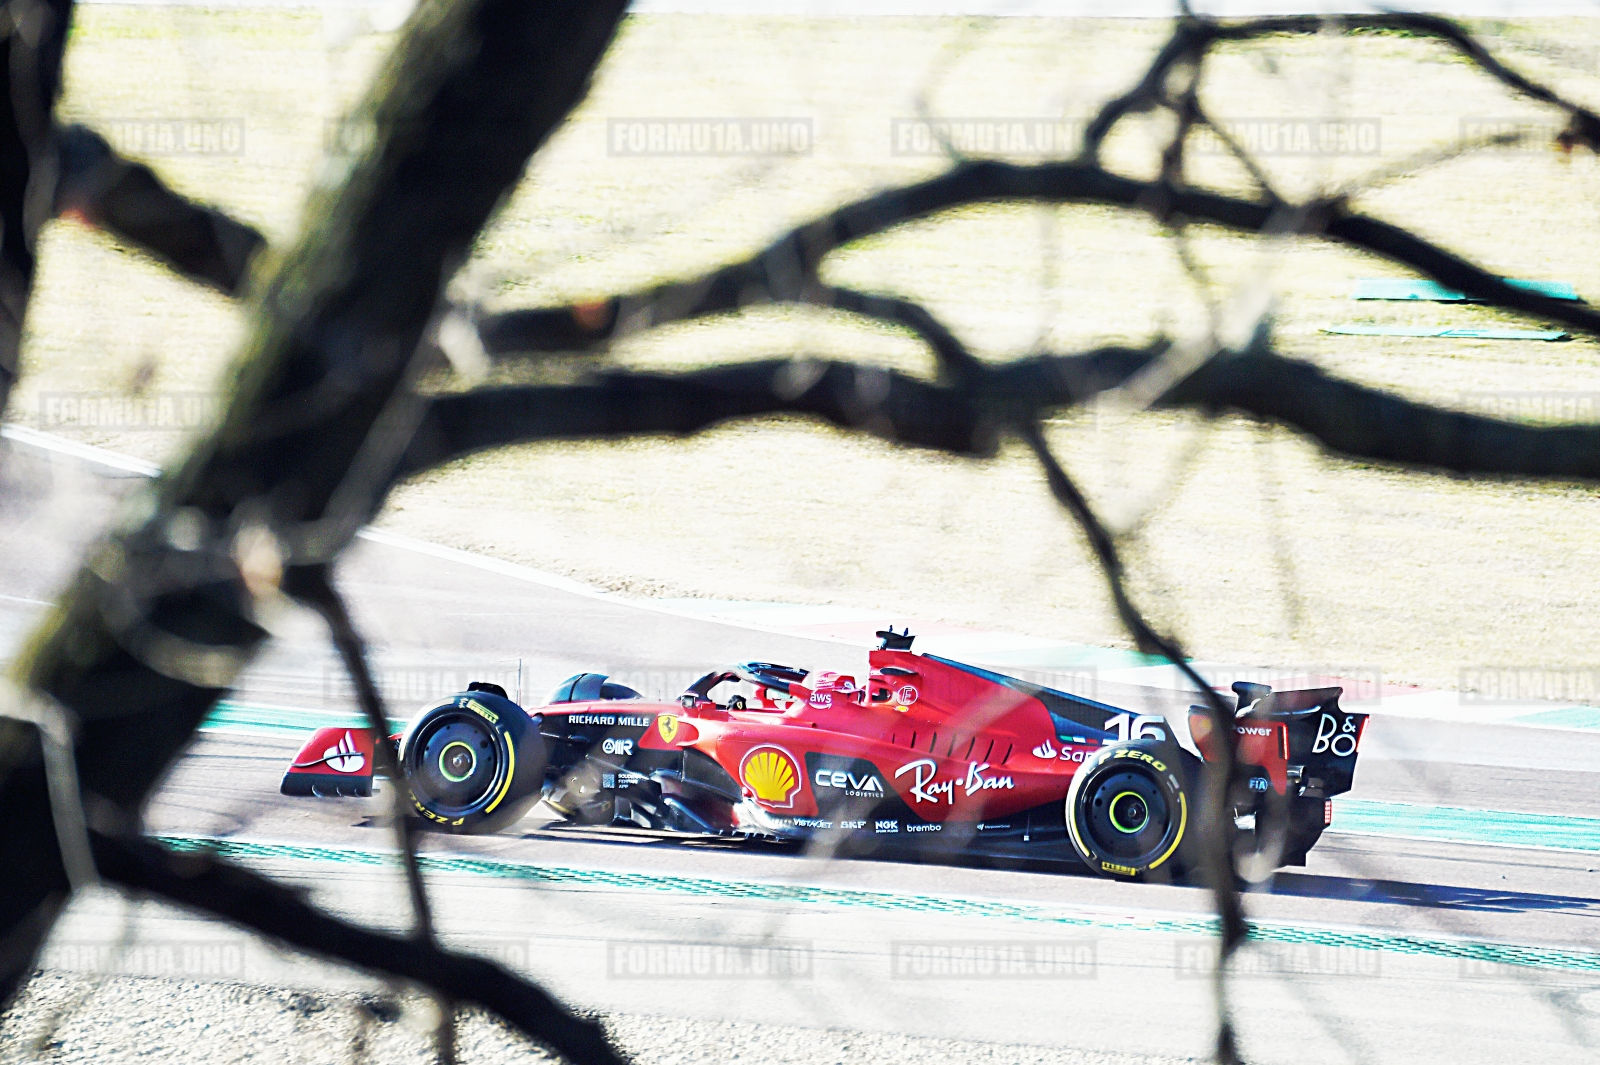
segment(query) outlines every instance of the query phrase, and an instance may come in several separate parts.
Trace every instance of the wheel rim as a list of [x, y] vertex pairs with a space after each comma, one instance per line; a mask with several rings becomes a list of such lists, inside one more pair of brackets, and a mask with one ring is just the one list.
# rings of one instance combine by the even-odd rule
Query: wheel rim
[[1084, 806], [1084, 829], [1097, 851], [1132, 867], [1153, 859], [1166, 848], [1173, 812], [1163, 789], [1146, 773], [1131, 768], [1108, 773], [1091, 784]]
[[469, 780], [477, 764], [477, 755], [468, 744], [460, 740], [452, 740], [443, 749], [439, 758], [439, 770], [442, 776], [453, 784], [459, 784]]
[[503, 766], [498, 738], [475, 714], [463, 713], [442, 715], [426, 724], [413, 738], [408, 747], [405, 769], [413, 795], [434, 813], [444, 817], [459, 817], [475, 812], [495, 794], [501, 781]]
[[1140, 795], [1132, 791], [1122, 791], [1113, 797], [1107, 807], [1107, 814], [1113, 828], [1120, 833], [1127, 835], [1135, 835], [1147, 825], [1149, 820], [1149, 809]]

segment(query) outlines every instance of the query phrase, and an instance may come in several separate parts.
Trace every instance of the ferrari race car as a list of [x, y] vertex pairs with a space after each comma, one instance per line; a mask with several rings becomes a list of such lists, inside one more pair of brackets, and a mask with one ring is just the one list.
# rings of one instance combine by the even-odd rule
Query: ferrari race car
[[[705, 835], [825, 841], [842, 850], [1080, 860], [1100, 874], [1134, 880], [1180, 876], [1193, 839], [1202, 763], [1217, 752], [1210, 717], [1198, 706], [1189, 711], [1189, 750], [1161, 715], [1143, 715], [911, 649], [914, 636], [889, 629], [869, 656], [868, 680], [753, 661], [703, 675], [674, 702], [652, 702], [601, 674], [583, 672], [562, 682], [543, 705], [525, 710], [494, 684], [476, 684], [421, 711], [389, 744], [417, 816], [445, 831], [489, 833], [513, 823], [541, 801], [567, 821]], [[1367, 716], [1339, 709], [1340, 687], [1277, 692], [1264, 685], [1236, 683], [1235, 731], [1241, 764], [1229, 801], [1249, 857], [1269, 867], [1300, 865], [1331, 819], [1331, 797], [1349, 790]], [[319, 729], [282, 779], [289, 795], [370, 795], [373, 781], [375, 742], [365, 729]]]

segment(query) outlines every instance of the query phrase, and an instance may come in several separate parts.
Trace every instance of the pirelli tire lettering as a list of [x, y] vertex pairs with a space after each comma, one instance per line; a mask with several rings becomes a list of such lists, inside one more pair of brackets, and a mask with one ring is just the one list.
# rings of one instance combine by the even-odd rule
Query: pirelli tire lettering
[[1181, 874], [1192, 824], [1190, 802], [1176, 754], [1170, 746], [1156, 741], [1113, 742], [1099, 751], [1074, 775], [1066, 796], [1064, 813], [1069, 837], [1076, 852], [1091, 869], [1105, 876], [1132, 880], [1173, 879]]
[[461, 833], [493, 832], [521, 818], [541, 796], [546, 759], [545, 744], [532, 717], [510, 700], [482, 691], [450, 697], [420, 713], [406, 728], [398, 747], [398, 762], [417, 817], [437, 829]]

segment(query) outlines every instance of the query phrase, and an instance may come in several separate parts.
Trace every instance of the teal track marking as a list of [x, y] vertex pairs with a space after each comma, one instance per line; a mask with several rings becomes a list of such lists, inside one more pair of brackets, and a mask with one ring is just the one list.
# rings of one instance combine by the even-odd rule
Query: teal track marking
[[[1184, 936], [1216, 937], [1220, 924], [1213, 918], [1174, 916], [1141, 917], [1085, 912], [1046, 904], [957, 896], [942, 896], [776, 882], [542, 865], [470, 856], [420, 855], [420, 867], [429, 872], [523, 881], [547, 887], [644, 891], [717, 899], [737, 898], [797, 905], [1019, 920], [1056, 926]], [[1522, 967], [1600, 973], [1600, 953], [1484, 941], [1252, 921], [1248, 937], [1255, 942], [1366, 950]], [[199, 837], [159, 837], [160, 842], [177, 851], [209, 850], [223, 857], [247, 862], [296, 861], [397, 868], [398, 855], [365, 849], [256, 842]]]
[[[238, 703], [222, 700], [200, 726], [203, 731], [217, 732], [238, 731], [305, 734], [322, 727], [366, 728], [366, 718], [358, 712], [347, 710], [313, 709]], [[390, 719], [389, 726], [392, 733], [404, 729], [406, 721]]]
[[1539, 711], [1515, 717], [1512, 722], [1521, 725], [1530, 725], [1600, 731], [1600, 708], [1585, 706], [1574, 706], [1544, 711]]
[[[1380, 279], [1359, 279], [1351, 298], [1359, 300], [1411, 300], [1441, 302], [1472, 302], [1462, 292], [1451, 289], [1431, 280], [1419, 279]], [[1564, 282], [1502, 278], [1507, 285], [1533, 292], [1555, 299], [1582, 302], [1572, 284]]]
[[1600, 854], [1600, 818], [1532, 814], [1453, 807], [1419, 806], [1405, 803], [1336, 798], [1332, 830], [1395, 837], [1502, 846], [1531, 846]]
[[1338, 335], [1496, 340], [1562, 341], [1570, 339], [1570, 333], [1559, 331], [1500, 328], [1412, 327], [1406, 326], [1356, 324], [1345, 324], [1320, 327], [1323, 333]]

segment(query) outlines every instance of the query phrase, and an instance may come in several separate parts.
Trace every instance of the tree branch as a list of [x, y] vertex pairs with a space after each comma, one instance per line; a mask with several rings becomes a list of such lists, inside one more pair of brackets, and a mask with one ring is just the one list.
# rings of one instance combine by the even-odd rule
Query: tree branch
[[1332, 27], [1351, 35], [1365, 31], [1402, 31], [1434, 37], [1446, 43], [1486, 73], [1514, 91], [1558, 108], [1568, 114], [1570, 140], [1600, 152], [1600, 116], [1501, 63], [1466, 29], [1446, 17], [1416, 13], [1269, 16], [1233, 22], [1190, 16], [1179, 18], [1171, 36], [1136, 84], [1124, 93], [1107, 101], [1086, 127], [1081, 159], [1095, 160], [1105, 139], [1122, 118], [1159, 107], [1169, 73], [1179, 64], [1198, 61], [1215, 43], [1244, 41], [1279, 35], [1313, 35]]
[[252, 259], [267, 243], [260, 232], [218, 208], [195, 203], [173, 190], [147, 165], [121, 157], [100, 134], [81, 125], [62, 127], [58, 137], [61, 165], [55, 208], [58, 214], [77, 216], [146, 251], [182, 275], [234, 296], [242, 294]]
[[[1600, 311], [1507, 284], [1503, 278], [1399, 226], [1348, 209], [1343, 198], [1288, 204], [1276, 199], [1249, 200], [1222, 193], [1124, 177], [1091, 162], [1059, 161], [1028, 165], [981, 159], [964, 163], [922, 183], [881, 192], [838, 209], [790, 231], [757, 254], [694, 279], [668, 283], [597, 303], [484, 315], [479, 324], [490, 355], [598, 348], [616, 337], [658, 325], [731, 312], [757, 303], [786, 302], [826, 305], [829, 290], [814, 279], [826, 254], [855, 241], [952, 208], [984, 202], [1018, 202], [1100, 204], [1144, 211], [1167, 221], [1176, 218], [1251, 233], [1274, 232], [1324, 238], [1364, 250], [1410, 268], [1485, 302], [1600, 336]], [[886, 296], [876, 305], [865, 296], [839, 308], [906, 326], [905, 301]], [[585, 317], [600, 324], [589, 330], [574, 325]]]
[[[375, 773], [396, 781], [403, 780], [388, 738], [387, 714], [366, 657], [366, 649], [343, 597], [334, 585], [329, 565], [318, 564], [291, 569], [284, 577], [284, 591], [309, 606], [323, 618], [339, 656], [353, 684], [373, 742]], [[437, 949], [432, 908], [417, 854], [417, 838], [422, 827], [409, 808], [407, 787], [390, 788], [390, 804], [400, 861], [413, 914], [413, 939]], [[436, 1037], [442, 1060], [454, 1062], [454, 1006], [441, 999]]]
[[[411, 387], [419, 341], [446, 279], [469, 252], [476, 234], [539, 146], [579, 101], [623, 14], [624, 0], [423, 0], [358, 117], [374, 129], [364, 154], [352, 160], [341, 186], [321, 189], [305, 210], [306, 230], [261, 291], [223, 424], [181, 464], [148, 488], [128, 523], [90, 553], [84, 567], [15, 666], [28, 685], [56, 699], [84, 724], [74, 751], [83, 788], [131, 815], [265, 638], [241, 566], [246, 543], [268, 539], [290, 566], [330, 561], [381, 504], [421, 406]], [[49, 923], [21, 924], [67, 892], [48, 817], [34, 815], [0, 838], [0, 868], [28, 871], [19, 883], [7, 878], [8, 905], [0, 909], [0, 939], [16, 946], [0, 962], [0, 995], [10, 995]], [[36, 742], [16, 723], [0, 721], [0, 800], [8, 810], [47, 810]]]
[[624, 1060], [610, 1045], [598, 1023], [574, 1015], [532, 983], [489, 960], [448, 951], [429, 940], [366, 929], [332, 916], [275, 881], [203, 852], [175, 853], [144, 838], [110, 835], [95, 830], [92, 834], [94, 856], [103, 876], [111, 883], [240, 925], [306, 953], [414, 983], [454, 1002], [476, 1005], [496, 1013], [529, 1038], [549, 1046], [579, 1065], [623, 1065]]
[[1222, 739], [1203, 766], [1198, 826], [1201, 840], [1200, 863], [1203, 878], [1211, 893], [1220, 924], [1220, 953], [1213, 980], [1219, 1015], [1216, 1058], [1221, 1065], [1239, 1065], [1236, 1042], [1227, 1002], [1225, 972], [1226, 960], [1246, 941], [1248, 928], [1238, 887], [1233, 845], [1235, 830], [1229, 799], [1239, 769], [1233, 715], [1216, 691], [1197, 672], [1176, 639], [1156, 631], [1133, 601], [1127, 587], [1125, 567], [1114, 538], [1049, 447], [1037, 419], [1023, 419], [1016, 428], [1043, 468], [1051, 493], [1078, 524], [1101, 567], [1119, 617], [1141, 650], [1162, 654], [1184, 676], [1206, 707], [1215, 735]]
[[[59, 90], [62, 58], [72, 18], [73, 0], [13, 0], [0, 13], [5, 25], [0, 35], [0, 412], [4, 411], [9, 393], [20, 373], [19, 357], [25, 318], [35, 270], [35, 243], [39, 230], [49, 216], [49, 202], [56, 175], [51, 116]], [[0, 978], [0, 1001], [7, 990]]]
[[[502, 387], [433, 398], [399, 467], [406, 477], [477, 451], [519, 443], [698, 432], [727, 421], [779, 414], [802, 415], [896, 443], [976, 457], [992, 456], [1000, 435], [1014, 421], [1070, 408], [1122, 384], [1166, 354], [1171, 345], [1159, 340], [1144, 348], [1109, 347], [1072, 355], [1042, 355], [982, 369], [969, 386], [942, 386], [901, 373], [843, 362], [768, 360], [676, 374], [610, 372], [579, 384]], [[1302, 432], [1339, 456], [1460, 474], [1600, 482], [1600, 425], [1536, 426], [1440, 408], [1335, 377], [1315, 365], [1254, 346], [1243, 352], [1221, 352], [1165, 392], [1155, 405], [1242, 415]]]

